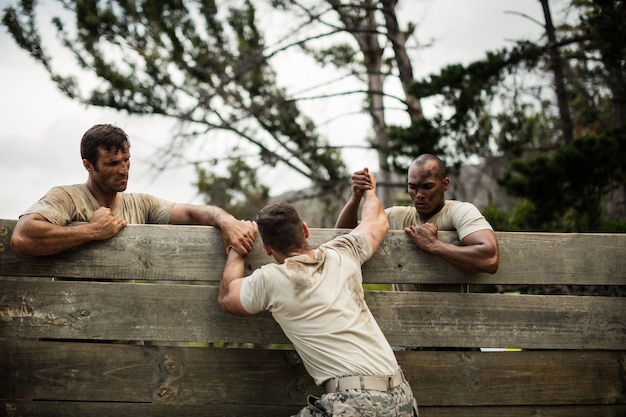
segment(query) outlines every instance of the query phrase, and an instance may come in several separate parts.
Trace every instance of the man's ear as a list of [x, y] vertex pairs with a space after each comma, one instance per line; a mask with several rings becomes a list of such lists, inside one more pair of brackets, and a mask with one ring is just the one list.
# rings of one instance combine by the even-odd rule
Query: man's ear
[[272, 256], [272, 251], [270, 247], [263, 242], [262, 243], [263, 247], [265, 251], [268, 256]]
[[89, 172], [95, 171], [95, 169], [91, 163], [86, 159], [84, 159], [83, 158], [82, 163], [85, 169]]
[[308, 239], [310, 235], [309, 229], [307, 224], [303, 220], [303, 229], [305, 238]]
[[447, 191], [449, 188], [450, 183], [449, 178], [447, 178], [447, 177], [443, 179], [443, 185], [444, 191]]

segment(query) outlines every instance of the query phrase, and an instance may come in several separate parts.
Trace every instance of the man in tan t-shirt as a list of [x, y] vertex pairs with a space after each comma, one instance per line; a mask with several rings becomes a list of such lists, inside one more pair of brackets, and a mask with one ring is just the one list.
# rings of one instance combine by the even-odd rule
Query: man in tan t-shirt
[[80, 144], [82, 163], [88, 173], [87, 183], [55, 187], [21, 215], [12, 234], [11, 241], [12, 250], [17, 253], [31, 255], [51, 255], [93, 240], [105, 240], [113, 237], [128, 224], [176, 224], [213, 226], [222, 230], [227, 247], [231, 247], [244, 256], [253, 247], [254, 235], [245, 224], [217, 206], [172, 203], [147, 194], [135, 193], [124, 193], [127, 187], [130, 165], [130, 144], [126, 133], [120, 128], [107, 124], [92, 126], [84, 135]]
[[308, 243], [309, 229], [293, 206], [285, 203], [272, 204], [260, 211], [251, 227], [258, 227], [266, 253], [274, 258], [276, 263], [267, 264], [244, 277], [244, 258], [234, 251], [229, 251], [221, 279], [218, 302], [223, 310], [245, 316], [268, 310], [293, 344], [307, 370], [317, 385], [323, 386], [327, 392], [319, 398], [309, 395], [308, 404], [296, 417], [351, 416], [375, 416], [418, 417], [417, 405], [410, 386], [404, 378], [393, 351], [364, 300], [361, 266], [376, 252], [388, 229], [388, 221], [381, 203], [372, 190], [365, 190], [364, 195], [363, 221], [348, 234], [339, 236], [315, 249]]
[[[449, 180], [446, 176], [445, 166], [441, 159], [431, 154], [422, 154], [413, 161], [408, 170], [408, 192], [413, 204], [412, 208], [396, 206], [385, 209], [392, 230], [404, 230], [418, 248], [441, 258], [453, 265], [467, 272], [484, 272], [493, 274], [497, 271], [499, 263], [499, 254], [497, 238], [491, 226], [477, 208], [471, 203], [445, 199], [445, 193], [449, 187]], [[358, 210], [364, 190], [372, 189], [373, 185], [369, 179], [368, 168], [354, 172], [352, 179], [352, 196], [342, 210], [334, 227], [341, 228], [354, 228], [358, 222]], [[437, 230], [457, 231], [460, 244], [448, 243], [438, 239]], [[396, 287], [403, 290], [416, 289], [414, 285], [404, 284]]]

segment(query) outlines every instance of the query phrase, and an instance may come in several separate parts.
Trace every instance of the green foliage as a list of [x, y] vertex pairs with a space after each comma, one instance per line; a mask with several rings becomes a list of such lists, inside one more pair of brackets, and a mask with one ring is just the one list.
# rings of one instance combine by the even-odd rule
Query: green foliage
[[607, 200], [615, 190], [626, 190], [624, 174], [625, 142], [623, 128], [626, 124], [626, 44], [623, 40], [626, 33], [626, 9], [624, 2], [608, 0], [599, 1], [575, 0], [570, 3], [580, 19], [576, 24], [562, 24], [557, 27], [559, 52], [566, 81], [567, 110], [572, 119], [574, 140], [566, 139], [563, 115], [557, 104], [554, 91], [546, 91], [546, 80], [554, 80], [548, 45], [520, 42], [512, 49], [487, 54], [483, 60], [465, 65], [450, 65], [439, 72], [416, 82], [411, 88], [413, 94], [421, 99], [434, 98], [439, 108], [439, 115], [406, 128], [390, 127], [389, 157], [395, 167], [405, 167], [407, 158], [425, 152], [434, 152], [444, 157], [450, 166], [466, 157], [504, 156], [510, 163], [510, 169], [498, 182], [510, 193], [523, 201], [511, 211], [503, 211], [494, 206], [486, 209], [486, 215], [499, 230], [585, 231], [620, 230], [624, 220], [607, 218]]
[[429, 120], [422, 118], [415, 121], [408, 127], [390, 126], [388, 129], [390, 140], [389, 147], [386, 152], [390, 167], [395, 171], [401, 173], [405, 173], [408, 166], [415, 156], [422, 153], [430, 153], [440, 155], [444, 155], [446, 152], [441, 143], [442, 135], [439, 125], [442, 119], [438, 118]]
[[[549, 87], [554, 79], [545, 39], [537, 42], [521, 41], [507, 49], [487, 53], [482, 60], [465, 65], [452, 64], [406, 88], [407, 97], [432, 100], [438, 108], [435, 117], [415, 118], [410, 126], [388, 126], [389, 141], [376, 139], [377, 150], [384, 153], [388, 164], [404, 174], [407, 164], [415, 155], [426, 152], [442, 155], [450, 168], [470, 158], [498, 156], [515, 162], [500, 183], [525, 201], [508, 214], [492, 209], [493, 221], [510, 230], [595, 230], [599, 228], [620, 228], [620, 219], [605, 219], [604, 204], [608, 194], [617, 187], [624, 187], [624, 138], [618, 129], [626, 125], [626, 8], [620, 0], [570, 0], [570, 15], [579, 18], [557, 26], [557, 43], [566, 83], [567, 109], [573, 121], [574, 141], [564, 134], [562, 114]], [[19, 45], [46, 68], [52, 79], [67, 96], [90, 105], [105, 106], [135, 114], [158, 114], [181, 121], [181, 133], [170, 149], [172, 155], [183, 155], [183, 147], [196, 140], [222, 140], [227, 132], [235, 172], [242, 156], [242, 141], [257, 153], [257, 163], [272, 166], [280, 164], [311, 180], [332, 208], [330, 195], [339, 196], [348, 177], [338, 149], [331, 149], [316, 131], [315, 124], [300, 111], [296, 102], [278, 87], [252, 1], [182, 0], [57, 0], [75, 19], [51, 16], [63, 46], [73, 54], [79, 67], [97, 77], [97, 83], [86, 90], [74, 74], [58, 74], [46, 52], [37, 25], [37, 2], [22, 0], [18, 8], [5, 7], [2, 22]], [[314, 35], [313, 41], [343, 31], [353, 36], [360, 48], [352, 48], [349, 43], [295, 41], [321, 65], [333, 65], [358, 78], [365, 73], [393, 74], [395, 61], [377, 41], [375, 10], [360, 2], [322, 2], [305, 6], [288, 0], [268, 0], [273, 7], [288, 12], [298, 11], [315, 23], [328, 11], [336, 12], [340, 25]], [[214, 202], [222, 195], [224, 204], [239, 204], [239, 197], [227, 190], [251, 190], [245, 176], [231, 175], [229, 188], [217, 184], [225, 179], [199, 169], [201, 190]], [[379, 59], [381, 65], [369, 67], [367, 61]], [[410, 24], [406, 36], [416, 29]]]
[[392, 291], [393, 289], [391, 284], [363, 284], [363, 287], [364, 291]]
[[[536, 66], [542, 49], [528, 42], [521, 42], [512, 49], [486, 53], [485, 59], [467, 65], [455, 64], [445, 67], [438, 73], [417, 81], [410, 87], [410, 93], [421, 99], [436, 98], [442, 110], [439, 114], [429, 119], [418, 120], [408, 127], [390, 126], [389, 131], [389, 148], [384, 150], [392, 166], [402, 166], [404, 156], [429, 152], [444, 156], [451, 166], [468, 156], [488, 156], [492, 154], [495, 146], [501, 145], [503, 149], [519, 153], [517, 140], [513, 140], [530, 109], [527, 105], [514, 100], [510, 103], [517, 109], [513, 112], [508, 109], [504, 112], [494, 113], [492, 109], [493, 103], [500, 98], [503, 91], [503, 83], [507, 75], [522, 67], [530, 69]], [[517, 119], [506, 117], [514, 113]]]
[[247, 165], [242, 159], [232, 159], [228, 168], [228, 175], [223, 177], [207, 171], [200, 167], [196, 167], [198, 175], [198, 181], [197, 186], [200, 192], [205, 195], [205, 203], [223, 208], [237, 218], [253, 220], [259, 210], [269, 203], [269, 188], [259, 183], [256, 170]]
[[617, 130], [602, 135], [578, 137], [571, 144], [560, 147], [551, 155], [543, 154], [525, 161], [520, 160], [514, 161], [511, 168], [498, 182], [513, 195], [525, 198], [534, 203], [525, 216], [526, 225], [538, 230], [583, 231], [599, 231], [602, 227], [602, 203], [605, 196], [617, 187], [623, 187], [626, 182], [626, 130]]
[[[62, 15], [50, 17], [62, 44], [75, 58], [79, 68], [97, 77], [97, 83], [78, 83], [78, 74], [68, 76], [57, 72], [45, 52], [43, 41], [39, 34], [36, 2], [21, 0], [21, 8], [4, 8], [3, 23], [9, 30], [18, 45], [45, 66], [51, 78], [68, 97], [90, 105], [108, 107], [137, 115], [156, 114], [179, 121], [180, 131], [169, 146], [168, 158], [184, 155], [185, 147], [200, 141], [227, 141], [233, 158], [243, 156], [241, 142], [246, 142], [246, 157], [250, 150], [257, 152], [257, 162], [273, 166], [280, 164], [308, 179], [320, 190], [339, 192], [333, 187], [348, 178], [339, 152], [328, 147], [326, 141], [317, 134], [315, 124], [301, 113], [297, 105], [276, 83], [276, 76], [267, 59], [263, 34], [257, 25], [256, 10], [251, 0], [220, 2], [212, 0], [79, 0], [73, 1], [57, 0], [65, 9]], [[67, 18], [68, 12], [74, 19]]]
[[531, 217], [534, 210], [534, 204], [528, 200], [524, 200], [510, 210], [504, 210], [493, 204], [482, 210], [482, 213], [496, 231], [536, 231], [530, 222]]
[[531, 69], [535, 64], [540, 49], [529, 43], [525, 42], [519, 44], [510, 51], [505, 49], [497, 52], [487, 52], [484, 60], [471, 63], [466, 66], [455, 64], [444, 67], [439, 74], [432, 75], [424, 80], [418, 81], [412, 86], [413, 93], [420, 98], [435, 96], [441, 96], [446, 104], [450, 105], [454, 111], [450, 121], [450, 130], [452, 131], [465, 128], [468, 120], [485, 110], [487, 105], [493, 99], [505, 76], [522, 63]]
[[495, 122], [500, 126], [494, 138], [496, 144], [501, 151], [503, 153], [511, 158], [519, 158], [529, 151], [551, 149], [555, 147], [554, 126], [554, 118], [550, 116], [550, 109], [551, 103], [543, 100], [539, 105], [541, 111], [534, 111], [533, 104], [516, 102], [512, 103], [510, 108], [495, 115]]
[[332, 65], [338, 68], [352, 67], [356, 69], [360, 60], [357, 59], [357, 52], [351, 45], [344, 43], [340, 44], [332, 45], [327, 48], [319, 49], [315, 49], [305, 44], [301, 44], [301, 48], [311, 56], [319, 63], [323, 65]]

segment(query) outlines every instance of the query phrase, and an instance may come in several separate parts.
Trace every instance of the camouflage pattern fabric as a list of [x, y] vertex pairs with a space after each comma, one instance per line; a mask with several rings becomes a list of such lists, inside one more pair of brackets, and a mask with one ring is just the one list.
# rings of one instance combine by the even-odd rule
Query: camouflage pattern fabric
[[387, 392], [371, 390], [351, 389], [326, 394], [319, 398], [312, 396], [308, 396], [308, 405], [297, 414], [291, 417], [414, 417], [418, 417], [418, 409], [410, 385], [406, 382]]

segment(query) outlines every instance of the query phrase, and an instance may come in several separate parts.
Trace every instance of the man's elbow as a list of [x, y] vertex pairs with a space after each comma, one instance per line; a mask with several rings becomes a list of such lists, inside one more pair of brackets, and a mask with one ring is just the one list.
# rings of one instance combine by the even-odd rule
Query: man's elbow
[[11, 237], [10, 243], [11, 249], [15, 253], [21, 255], [40, 255], [30, 243], [29, 245], [29, 239], [27, 239], [14, 233]]
[[494, 274], [497, 272], [499, 265], [499, 258], [497, 255], [487, 259], [487, 260], [483, 266], [482, 271], [490, 274]]
[[222, 297], [219, 297], [218, 300], [218, 304], [221, 310], [225, 312], [229, 312], [227, 304]]
[[223, 297], [219, 296], [218, 299], [218, 304], [221, 310], [227, 313], [240, 316], [245, 316], [250, 314], [241, 306], [241, 304], [227, 297]]
[[491, 274], [495, 274], [497, 272], [498, 268], [498, 263], [494, 263], [486, 266], [486, 269], [485, 267], [484, 272]]
[[218, 305], [222, 311], [230, 313], [230, 304], [228, 301], [228, 296], [225, 294], [219, 294], [218, 297]]

